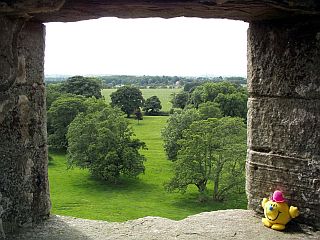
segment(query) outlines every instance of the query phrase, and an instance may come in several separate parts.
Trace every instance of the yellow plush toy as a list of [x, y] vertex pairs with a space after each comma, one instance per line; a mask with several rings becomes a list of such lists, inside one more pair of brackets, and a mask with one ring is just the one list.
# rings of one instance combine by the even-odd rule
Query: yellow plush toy
[[277, 190], [273, 194], [272, 198], [269, 201], [266, 197], [262, 201], [262, 206], [264, 210], [264, 212], [265, 218], [262, 218], [262, 223], [267, 227], [271, 228], [275, 230], [283, 230], [285, 229], [285, 225], [293, 218], [297, 217], [299, 214], [298, 208], [291, 206], [290, 209], [287, 203], [286, 203], [284, 198], [282, 192]]

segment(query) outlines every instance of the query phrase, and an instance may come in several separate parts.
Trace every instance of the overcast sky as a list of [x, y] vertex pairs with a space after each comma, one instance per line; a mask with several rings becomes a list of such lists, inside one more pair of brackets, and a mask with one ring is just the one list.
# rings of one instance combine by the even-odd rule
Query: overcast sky
[[52, 23], [46, 24], [46, 40], [45, 75], [58, 74], [76, 75], [105, 74], [144, 75], [193, 76], [246, 76], [246, 35], [248, 24], [240, 21], [216, 19], [183, 18], [165, 19], [155, 18], [137, 19], [102, 18], [97, 20], [84, 21], [73, 23]]

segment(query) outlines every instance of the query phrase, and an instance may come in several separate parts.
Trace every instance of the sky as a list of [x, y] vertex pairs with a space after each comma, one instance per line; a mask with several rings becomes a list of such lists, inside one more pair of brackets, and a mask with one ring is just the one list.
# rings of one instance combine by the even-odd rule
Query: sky
[[165, 19], [157, 18], [133, 19], [103, 18], [92, 20], [69, 23], [49, 23], [46, 26], [45, 75], [145, 75], [188, 76], [238, 76], [247, 77], [246, 62], [247, 32], [248, 24], [244, 22], [220, 19], [211, 19], [189, 18], [180, 17], [180, 18]]

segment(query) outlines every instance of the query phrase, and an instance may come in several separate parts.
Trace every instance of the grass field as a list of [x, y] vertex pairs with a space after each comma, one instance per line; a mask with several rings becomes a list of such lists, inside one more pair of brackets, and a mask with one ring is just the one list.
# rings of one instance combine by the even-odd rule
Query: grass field
[[163, 187], [163, 183], [169, 179], [171, 175], [171, 162], [166, 160], [160, 136], [160, 130], [164, 127], [167, 117], [155, 117], [147, 116], [138, 124], [136, 120], [131, 119], [132, 126], [138, 138], [146, 142], [148, 149], [141, 152], [148, 158], [145, 163], [146, 169], [145, 174], [141, 175], [136, 179], [124, 179], [121, 184], [115, 186], [106, 184], [91, 177], [88, 171], [76, 168], [68, 170], [66, 169], [65, 158], [64, 154], [52, 154], [54, 160], [49, 166], [49, 174], [52, 205], [52, 213], [90, 219], [97, 219], [111, 221], [123, 221], [148, 216], [159, 216], [177, 220], [200, 212], [232, 208], [246, 208], [247, 203], [245, 195], [229, 196], [228, 201], [222, 203], [218, 202], [198, 203], [197, 198], [198, 194], [195, 188], [190, 187], [186, 194], [172, 193], [167, 193]]
[[[176, 93], [182, 90], [180, 89], [140, 89], [143, 95], [144, 99], [150, 98], [152, 96], [156, 96], [160, 99], [162, 106], [162, 111], [167, 112], [171, 109], [172, 105], [170, 102], [172, 93]], [[105, 98], [108, 103], [111, 102], [110, 95], [113, 92], [117, 90], [115, 89], [103, 89], [102, 92], [102, 94]]]

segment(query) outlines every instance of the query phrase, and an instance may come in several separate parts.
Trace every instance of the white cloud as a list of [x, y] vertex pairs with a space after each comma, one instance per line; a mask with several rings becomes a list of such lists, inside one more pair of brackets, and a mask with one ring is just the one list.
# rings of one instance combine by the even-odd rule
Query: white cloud
[[184, 18], [164, 19], [156, 18], [134, 19], [102, 18], [97, 20], [92, 20], [73, 23], [52, 23], [46, 24], [47, 28], [46, 46], [45, 69], [45, 74], [68, 74], [73, 75], [78, 74], [82, 75], [91, 74], [124, 74], [147, 75], [178, 75], [193, 76], [205, 75], [228, 76], [235, 75], [246, 76], [246, 32], [249, 24], [243, 22], [217, 19]]

